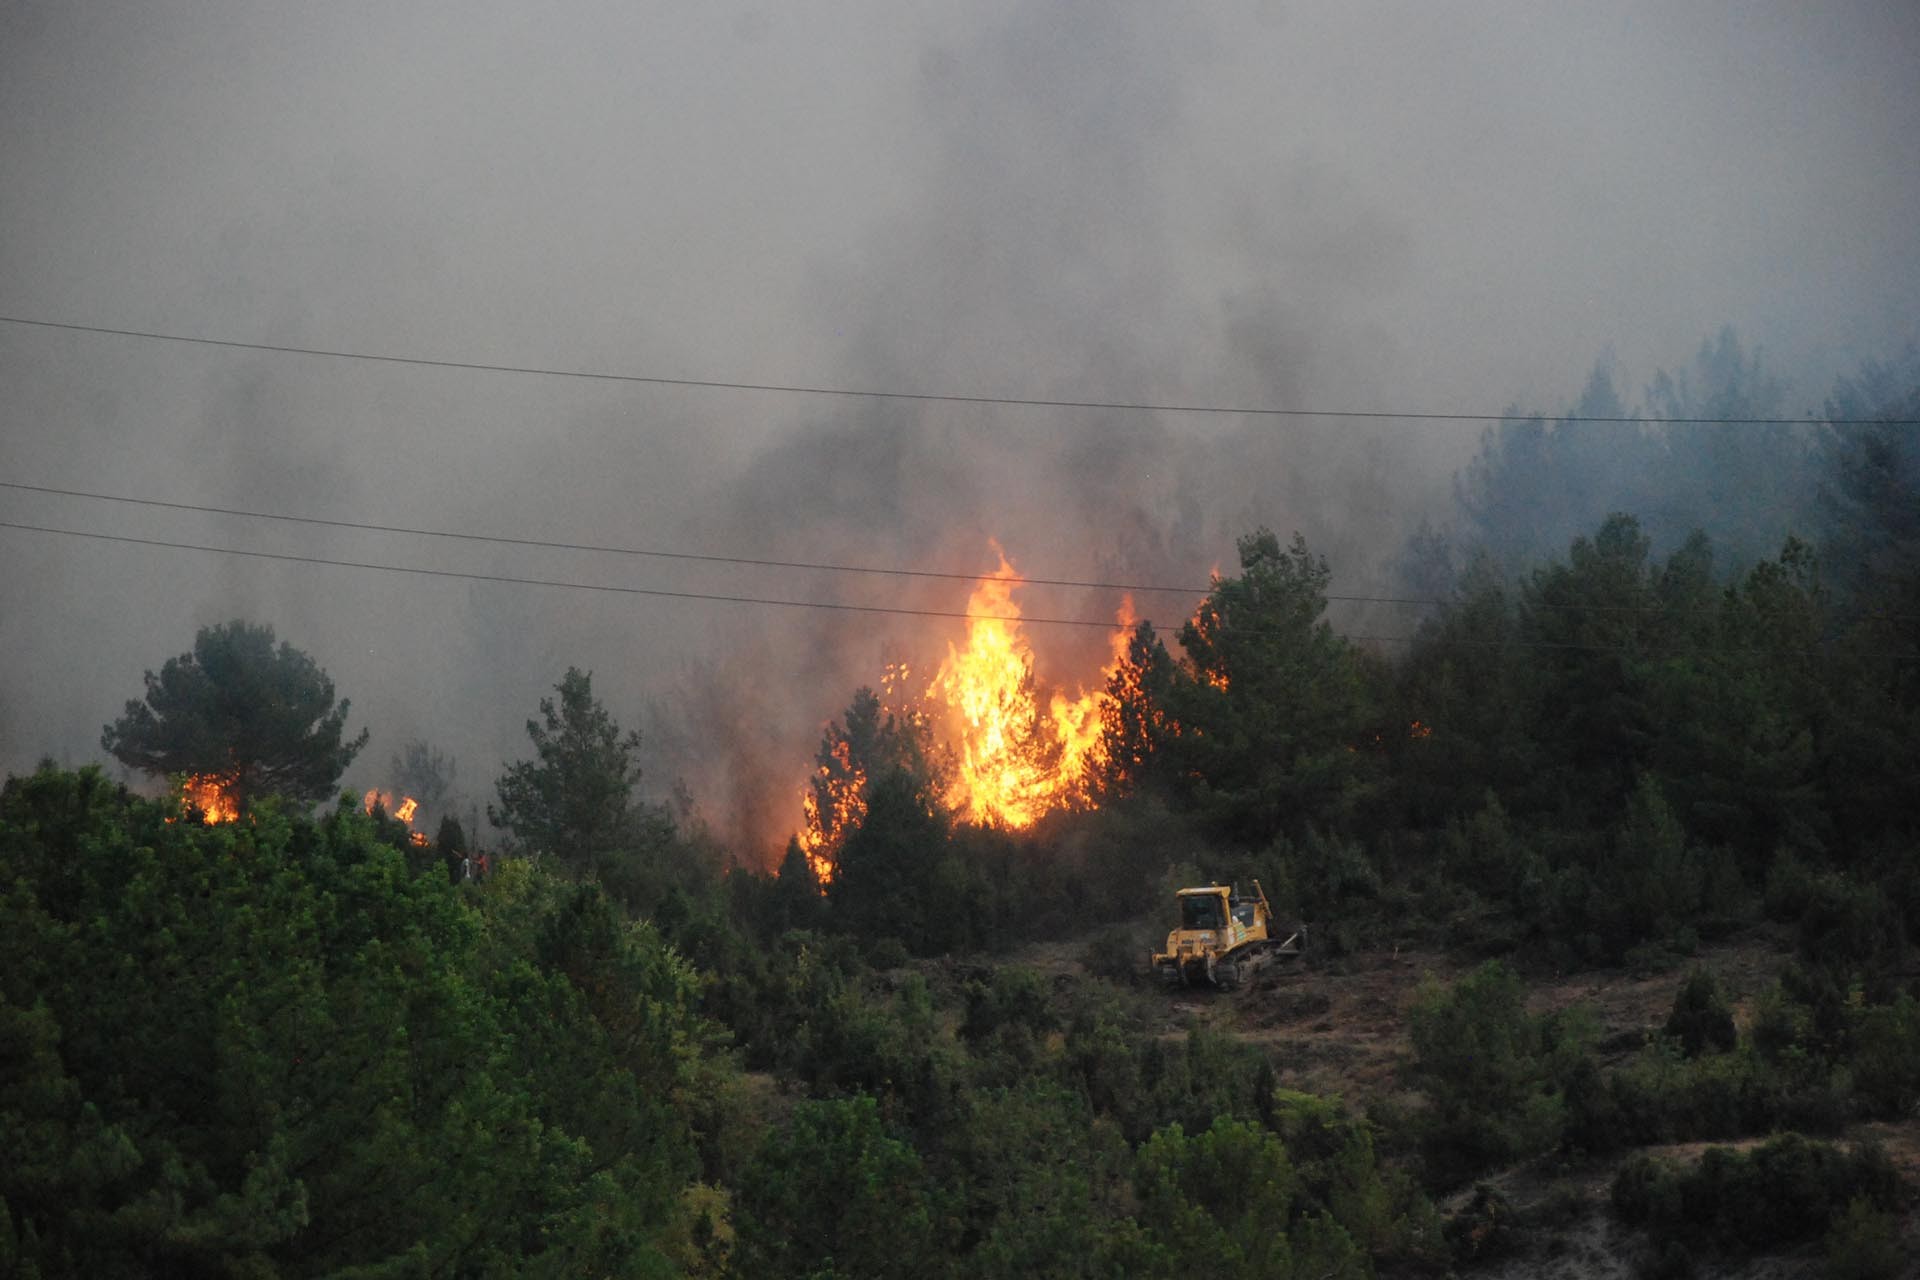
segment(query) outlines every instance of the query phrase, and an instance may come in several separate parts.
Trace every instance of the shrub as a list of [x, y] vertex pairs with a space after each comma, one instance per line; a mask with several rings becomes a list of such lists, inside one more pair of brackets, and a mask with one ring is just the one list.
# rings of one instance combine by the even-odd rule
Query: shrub
[[1849, 1059], [1859, 1097], [1874, 1114], [1889, 1118], [1911, 1115], [1920, 1101], [1920, 1003], [1904, 993], [1891, 1005], [1866, 1007], [1853, 1012], [1850, 1030], [1851, 1052]]
[[1695, 1167], [1682, 1173], [1669, 1161], [1641, 1155], [1628, 1162], [1617, 1174], [1611, 1191], [1614, 1208], [1625, 1221], [1646, 1227], [1658, 1245], [1674, 1240], [1709, 1245], [1731, 1255], [1793, 1246], [1818, 1238], [1844, 1207], [1857, 1198], [1879, 1211], [1897, 1207], [1903, 1193], [1897, 1172], [1879, 1148], [1866, 1144], [1851, 1152], [1789, 1132], [1744, 1153], [1720, 1146], [1708, 1149]]
[[1130, 983], [1140, 976], [1153, 949], [1136, 928], [1115, 924], [1101, 929], [1090, 942], [1081, 960], [1087, 971], [1097, 977], [1119, 983]]
[[877, 938], [869, 948], [868, 962], [875, 970], [891, 970], [903, 967], [910, 961], [910, 953], [905, 943], [896, 936], [888, 935]]
[[965, 987], [966, 1011], [959, 1032], [963, 1039], [976, 1043], [984, 1040], [1005, 1025], [1020, 1025], [1039, 1036], [1058, 1027], [1058, 1020], [1052, 1009], [1050, 986], [1040, 971], [1021, 966], [999, 966], [983, 981], [970, 981]]
[[1876, 1206], [1865, 1196], [1855, 1196], [1827, 1235], [1828, 1274], [1836, 1280], [1893, 1280], [1905, 1267], [1907, 1256], [1900, 1239], [1898, 1221], [1894, 1215]]
[[1418, 996], [1411, 1018], [1415, 1076], [1432, 1102], [1422, 1143], [1429, 1179], [1439, 1185], [1451, 1185], [1482, 1170], [1552, 1146], [1562, 1137], [1564, 1089], [1574, 1077], [1591, 1038], [1591, 1028], [1579, 1014], [1535, 1018], [1525, 1013], [1521, 980], [1503, 963], [1491, 960], [1449, 989], [1430, 981]]
[[1616, 1174], [1610, 1190], [1611, 1202], [1617, 1214], [1625, 1221], [1635, 1224], [1677, 1221], [1681, 1216], [1681, 1178], [1672, 1161], [1640, 1153], [1628, 1160]]
[[1542, 858], [1515, 835], [1507, 814], [1493, 793], [1488, 793], [1480, 810], [1468, 818], [1451, 821], [1441, 839], [1440, 853], [1451, 879], [1464, 884], [1483, 896], [1510, 904], [1519, 915], [1530, 916], [1539, 909], [1548, 872]]
[[1677, 1040], [1687, 1057], [1694, 1057], [1706, 1052], [1724, 1052], [1734, 1048], [1737, 1037], [1732, 1012], [1714, 975], [1704, 969], [1695, 969], [1681, 987], [1663, 1033]]
[[833, 1272], [858, 1275], [912, 1277], [935, 1260], [932, 1225], [920, 1159], [914, 1149], [887, 1132], [874, 1099], [858, 1094], [851, 1099], [800, 1103], [783, 1126], [770, 1131], [741, 1181], [736, 1255], [746, 1274], [815, 1274]]
[[1796, 941], [1802, 959], [1841, 978], [1876, 974], [1898, 968], [1905, 958], [1906, 938], [1900, 911], [1878, 886], [1831, 874], [1815, 878], [1799, 916]]
[[1789, 848], [1783, 847], [1777, 850], [1767, 871], [1763, 894], [1764, 913], [1768, 919], [1784, 924], [1797, 920], [1813, 892], [1817, 875]]
[[1461, 1263], [1485, 1262], [1511, 1253], [1519, 1241], [1514, 1214], [1508, 1200], [1484, 1184], [1476, 1187], [1470, 1202], [1448, 1218], [1444, 1228], [1444, 1235], [1454, 1258]]

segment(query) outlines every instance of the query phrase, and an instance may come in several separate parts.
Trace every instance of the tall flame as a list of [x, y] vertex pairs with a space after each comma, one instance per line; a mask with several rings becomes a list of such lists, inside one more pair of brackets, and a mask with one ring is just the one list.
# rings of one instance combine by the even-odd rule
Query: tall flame
[[1063, 692], [1055, 692], [1050, 699], [1050, 713], [1055, 729], [1063, 744], [1060, 774], [1077, 788], [1077, 798], [1091, 806], [1089, 774], [1106, 763], [1106, 743], [1103, 732], [1102, 704], [1107, 682], [1126, 660], [1135, 617], [1131, 594], [1123, 597], [1116, 616], [1116, 630], [1109, 638], [1110, 661], [1102, 670], [1100, 684], [1070, 700]]
[[[1043, 693], [1035, 678], [1035, 658], [1012, 595], [1025, 581], [996, 544], [997, 568], [979, 580], [968, 601], [965, 644], [948, 643], [946, 656], [914, 707], [893, 705], [895, 695], [904, 695], [911, 673], [905, 663], [889, 663], [881, 679], [887, 723], [949, 738], [936, 751], [942, 763], [934, 773], [945, 782], [944, 803], [962, 821], [1012, 830], [1025, 829], [1053, 810], [1092, 808], [1095, 803], [1094, 775], [1105, 763], [1103, 700], [1107, 680], [1126, 659], [1134, 623], [1132, 598], [1123, 599], [1110, 643], [1110, 660], [1091, 689]], [[839, 847], [866, 818], [868, 776], [843, 736], [826, 746], [802, 799], [803, 824], [795, 840], [823, 887], [834, 878]]]
[[979, 583], [969, 600], [966, 648], [952, 645], [926, 696], [943, 700], [953, 714], [958, 734], [956, 771], [945, 800], [958, 816], [976, 824], [1021, 830], [1054, 809], [1092, 807], [1089, 771], [1104, 762], [1099, 706], [1105, 678], [1125, 655], [1132, 618], [1131, 598], [1122, 602], [1118, 629], [1111, 642], [1113, 658], [1095, 687], [1072, 696], [1055, 691], [1042, 715], [1034, 675], [1034, 656], [1011, 593], [1024, 581], [996, 546], [1000, 566]]

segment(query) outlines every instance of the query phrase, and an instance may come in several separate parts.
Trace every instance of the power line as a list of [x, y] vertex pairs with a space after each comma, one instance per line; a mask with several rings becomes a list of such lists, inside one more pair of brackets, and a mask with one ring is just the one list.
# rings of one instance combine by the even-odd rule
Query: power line
[[[525, 547], [610, 554], [714, 564], [974, 582], [989, 574], [752, 558], [504, 536], [303, 516], [127, 496], [0, 480], [0, 488], [184, 511], [278, 521], [316, 526]], [[1134, 584], [1021, 576], [1021, 584], [1200, 596], [1211, 590], [1211, 585], [1200, 587]], [[1380, 602], [1411, 603], [1438, 603], [1426, 601], [1388, 601], [1383, 598]], [[1359, 600], [1366, 597], [1328, 597]]]
[[[977, 615], [959, 611], [669, 590], [386, 564], [218, 546], [69, 529], [0, 520], [2, 528], [122, 544], [193, 551], [273, 561], [338, 567], [449, 579], [578, 590], [644, 597], [924, 618], [969, 620]], [[1624, 646], [1505, 639], [1484, 641], [1446, 637], [1436, 642], [1453, 647], [1611, 652], [1625, 652]], [[1820, 651], [1749, 648], [1648, 646], [1647, 651], [1705, 655], [1816, 654]], [[1023, 624], [1096, 628], [1111, 632], [1117, 625], [1115, 621], [1035, 616], [1008, 617]], [[1343, 638], [1354, 643], [1413, 644], [1419, 636], [1391, 636], [1344, 633]], [[1906, 662], [1916, 660], [1915, 655], [1889, 653], [1860, 655]], [[1138, 619], [1152, 627], [1152, 619]]]
[[[580, 590], [658, 598], [707, 601], [861, 613], [964, 620], [972, 615], [962, 611], [917, 609], [900, 606], [869, 605], [647, 588], [386, 564], [245, 549], [61, 528], [1, 520], [0, 527], [117, 543], [188, 550], [284, 562], [332, 566], [453, 579]], [[1029, 624], [1114, 628], [1114, 622], [1083, 619], [1022, 616], [1017, 621]]]
[[1920, 419], [1831, 419], [1762, 417], [1661, 417], [1618, 415], [1559, 415], [1515, 412], [1481, 413], [1340, 410], [1102, 400], [1077, 400], [926, 392], [663, 376], [430, 358], [307, 347], [53, 321], [0, 315], [0, 323], [55, 330], [261, 352], [419, 367], [672, 387], [894, 401], [1197, 415], [1392, 421], [1479, 422], [1540, 419], [1561, 422], [1632, 425], [1806, 425], [1818, 421], [1833, 425], [1920, 425]]
[[[776, 560], [538, 539], [296, 515], [106, 493], [0, 480], [0, 488], [48, 495], [322, 527], [500, 545], [620, 555], [698, 563], [951, 581], [978, 582], [991, 574], [819, 562]], [[1020, 576], [1018, 586], [1041, 586], [1205, 597], [1215, 586], [1179, 586]], [[1720, 609], [1651, 605], [1562, 604], [1536, 600], [1527, 603], [1530, 609], [1607, 614], [1648, 614], [1715, 615]], [[1462, 602], [1435, 597], [1406, 597], [1324, 593], [1321, 598], [1330, 603], [1436, 608], [1456, 607]], [[1843, 614], [1883, 621], [1912, 621], [1911, 616], [1849, 610]], [[1369, 637], [1392, 642], [1392, 637]]]

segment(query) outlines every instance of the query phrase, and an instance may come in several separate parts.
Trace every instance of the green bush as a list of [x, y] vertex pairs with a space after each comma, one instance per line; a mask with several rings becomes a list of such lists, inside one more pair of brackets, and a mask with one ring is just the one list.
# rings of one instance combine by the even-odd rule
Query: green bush
[[880, 937], [873, 942], [868, 951], [868, 962], [875, 970], [892, 970], [905, 966], [911, 958], [906, 944], [896, 936], [889, 935]]
[[1714, 975], [1703, 969], [1695, 969], [1680, 988], [1663, 1033], [1675, 1039], [1689, 1058], [1708, 1052], [1724, 1052], [1734, 1048], [1737, 1037], [1732, 1011]]
[[1468, 1203], [1449, 1217], [1444, 1225], [1444, 1236], [1454, 1259], [1461, 1263], [1481, 1263], [1494, 1260], [1513, 1252], [1520, 1242], [1521, 1236], [1513, 1209], [1504, 1196], [1484, 1185], [1479, 1185]]
[[857, 1095], [851, 1099], [801, 1103], [783, 1126], [770, 1132], [743, 1177], [740, 1189], [736, 1260], [746, 1274], [771, 1275], [839, 1274], [902, 1278], [922, 1275], [937, 1258], [921, 1160], [913, 1148], [888, 1133], [873, 1098]]
[[[1259, 1278], [1288, 1275], [1364, 1280], [1373, 1273], [1365, 1239], [1357, 1238], [1353, 1227], [1378, 1227], [1383, 1233], [1375, 1243], [1393, 1256], [1432, 1262], [1433, 1249], [1415, 1245], [1400, 1226], [1364, 1212], [1342, 1220], [1355, 1209], [1350, 1203], [1327, 1209], [1312, 1185], [1318, 1177], [1300, 1167], [1281, 1138], [1255, 1125], [1222, 1118], [1190, 1138], [1178, 1124], [1156, 1132], [1137, 1154], [1135, 1177], [1140, 1223], [1158, 1253], [1151, 1273], [1177, 1275], [1200, 1271], [1209, 1276]], [[1362, 1171], [1357, 1149], [1349, 1148], [1330, 1173], [1336, 1190], [1365, 1190], [1345, 1182], [1345, 1176]]]
[[1641, 1155], [1627, 1162], [1616, 1176], [1611, 1191], [1614, 1208], [1626, 1222], [1645, 1226], [1657, 1244], [1673, 1240], [1708, 1246], [1730, 1255], [1790, 1247], [1819, 1238], [1838, 1215], [1857, 1197], [1875, 1210], [1892, 1210], [1903, 1197], [1898, 1173], [1877, 1146], [1864, 1145], [1852, 1151], [1786, 1133], [1744, 1153], [1723, 1147], [1709, 1148], [1693, 1168], [1682, 1171], [1670, 1161]]
[[1050, 987], [1045, 977], [1033, 968], [1009, 965], [994, 968], [984, 980], [968, 981], [964, 990], [966, 1004], [964, 1018], [959, 1030], [961, 1037], [971, 1043], [982, 1042], [1006, 1025], [1018, 1025], [1039, 1036], [1058, 1027], [1058, 1019], [1052, 1008]]
[[1516, 834], [1504, 808], [1492, 793], [1488, 793], [1480, 810], [1468, 818], [1451, 821], [1440, 840], [1440, 853], [1449, 877], [1486, 897], [1509, 905], [1523, 919], [1536, 915], [1544, 900], [1548, 873], [1543, 858]]
[[1871, 1113], [1886, 1118], [1910, 1117], [1920, 1103], [1920, 1003], [1904, 993], [1890, 1005], [1870, 1006], [1854, 1011], [1851, 1019], [1849, 1064], [1860, 1100]]
[[1268, 1113], [1262, 1119], [1280, 1136], [1295, 1163], [1305, 1204], [1325, 1213], [1376, 1260], [1419, 1264], [1444, 1261], [1445, 1243], [1438, 1214], [1403, 1171], [1382, 1162], [1375, 1149], [1376, 1125], [1349, 1113], [1339, 1100], [1274, 1088]]
[[1814, 892], [1816, 873], [1789, 848], [1783, 847], [1776, 851], [1767, 871], [1763, 894], [1763, 906], [1766, 917], [1777, 923], [1788, 924], [1797, 920]]
[[1082, 962], [1089, 973], [1112, 982], [1131, 983], [1145, 971], [1150, 954], [1157, 948], [1141, 929], [1114, 923], [1101, 929], [1089, 943], [1082, 957]]
[[1907, 941], [1900, 910], [1877, 885], [1831, 873], [1814, 879], [1799, 916], [1796, 934], [1797, 949], [1804, 960], [1844, 980], [1898, 969], [1904, 961]]
[[1747, 1044], [1727, 1053], [1685, 1058], [1677, 1041], [1663, 1037], [1650, 1044], [1630, 1062], [1606, 1076], [1602, 1087], [1569, 1089], [1568, 1142], [1596, 1151], [1666, 1142], [1733, 1139], [1783, 1129], [1832, 1134], [1843, 1128], [1855, 1115], [1854, 1084], [1848, 1071], [1796, 1050], [1771, 1059]]
[[1826, 1239], [1829, 1276], [1836, 1280], [1892, 1280], [1906, 1268], [1907, 1254], [1902, 1244], [1897, 1217], [1863, 1196], [1855, 1196], [1833, 1225]]
[[1432, 1102], [1423, 1124], [1422, 1147], [1430, 1183], [1453, 1186], [1478, 1172], [1554, 1146], [1563, 1136], [1565, 1089], [1575, 1077], [1593, 1036], [1590, 1021], [1579, 1010], [1536, 1018], [1524, 1012], [1524, 987], [1515, 972], [1499, 961], [1489, 961], [1448, 989], [1428, 980], [1418, 996], [1409, 1020], [1414, 1053], [1412, 1074]]

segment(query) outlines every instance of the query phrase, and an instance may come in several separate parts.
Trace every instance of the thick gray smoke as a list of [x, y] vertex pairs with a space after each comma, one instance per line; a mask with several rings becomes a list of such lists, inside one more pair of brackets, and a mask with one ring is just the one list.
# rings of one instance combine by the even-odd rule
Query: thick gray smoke
[[[1013, 0], [907, 10], [876, 0], [818, 8], [610, 3], [266, 11], [245, 2], [47, 4], [0, 2], [0, 315], [518, 366], [1015, 397], [1314, 408], [1563, 411], [1603, 350], [1630, 371], [1676, 368], [1725, 322], [1765, 350], [1791, 404], [1817, 403], [1833, 373], [1916, 335], [1920, 276], [1908, 223], [1920, 193], [1920, 93], [1908, 71], [1917, 27], [1909, 4], [1861, 3], [1833, 22], [1792, 5], [1537, 7], [1196, 6]], [[992, 566], [992, 539], [1030, 576], [1200, 585], [1255, 525], [1302, 531], [1349, 594], [1380, 594], [1411, 531], [1453, 518], [1453, 474], [1473, 457], [1480, 425], [1136, 413], [787, 396], [380, 365], [0, 326], [0, 479], [205, 505], [630, 548], [971, 572]], [[752, 857], [793, 825], [802, 775], [822, 724], [889, 660], [937, 661], [953, 624], [381, 573], [0, 530], [0, 765], [98, 758], [98, 728], [198, 626], [238, 615], [269, 623], [327, 667], [375, 738], [347, 781], [385, 786], [388, 758], [419, 737], [458, 758], [463, 804], [481, 803], [542, 693], [576, 663], [619, 718], [646, 730], [655, 792], [684, 780], [705, 820]], [[108, 534], [607, 587], [959, 610], [964, 583], [779, 570], [304, 527], [0, 490], [0, 519]], [[1098, 630], [1035, 628], [1043, 678], [1077, 682], [1103, 650]], [[1117, 592], [1032, 588], [1021, 603], [1038, 616], [1110, 617]], [[1342, 626], [1393, 635], [1413, 621], [1392, 609], [1345, 610]], [[1139, 613], [1172, 625], [1191, 601], [1140, 596]]]

